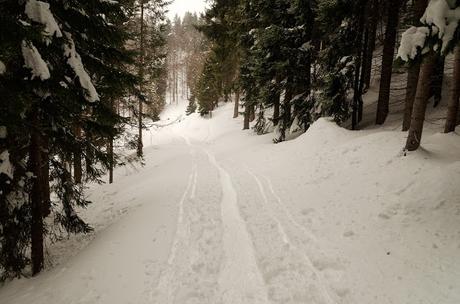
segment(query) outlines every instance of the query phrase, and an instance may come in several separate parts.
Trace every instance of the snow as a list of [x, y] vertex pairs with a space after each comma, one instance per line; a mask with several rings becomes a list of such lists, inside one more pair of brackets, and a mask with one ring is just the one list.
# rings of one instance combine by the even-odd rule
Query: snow
[[340, 128], [328, 119], [321, 119], [312, 125], [308, 132], [294, 140], [276, 145], [272, 143], [273, 134], [257, 136], [251, 131], [241, 131], [242, 119], [232, 119], [233, 105], [225, 105], [214, 111], [212, 119], [184, 115], [186, 100], [178, 105], [171, 105], [144, 135], [146, 167], [129, 166], [116, 170], [114, 185], [92, 185], [89, 198], [96, 202], [82, 214], [97, 230], [90, 238], [73, 237], [47, 247], [56, 266], [35, 278], [13, 281], [0, 289], [1, 304], [108, 303], [236, 303], [300, 303], [323, 304], [372, 303], [377, 304], [400, 303], [460, 303], [459, 235], [460, 209], [460, 137], [456, 133], [444, 135], [428, 125], [424, 133], [423, 149], [406, 155], [402, 151], [406, 133], [383, 128], [354, 132]]
[[10, 162], [10, 158], [9, 157], [10, 155], [7, 149], [0, 154], [0, 175], [4, 174], [8, 176], [11, 179], [13, 179], [13, 167]]
[[412, 27], [405, 31], [402, 36], [401, 44], [398, 50], [398, 56], [405, 61], [415, 58], [418, 49], [423, 49], [428, 36], [438, 37], [441, 41], [440, 45], [436, 44], [434, 47], [435, 51], [440, 48], [443, 53], [452, 40], [460, 20], [460, 7], [452, 9], [451, 8], [446, 0], [430, 0], [424, 14], [420, 21], [426, 25], [432, 26], [431, 32], [427, 26], [416, 27]]
[[31, 69], [32, 75], [31, 79], [39, 78], [43, 81], [49, 79], [51, 75], [46, 62], [42, 59], [41, 55], [34, 45], [30, 42], [23, 40], [22, 45], [22, 52], [25, 64], [25, 67]]
[[67, 62], [73, 70], [79, 79], [80, 85], [85, 91], [85, 98], [90, 102], [95, 102], [99, 100], [98, 94], [92, 82], [90, 77], [86, 71], [81, 60], [81, 58], [77, 51], [76, 51], [74, 42], [72, 39], [71, 34], [66, 32], [65, 34], [69, 41], [69, 44], [64, 45], [64, 53], [67, 58]]
[[[45, 26], [44, 32], [45, 36], [50, 37], [56, 36], [57, 38], [62, 37], [62, 33], [50, 9], [50, 4], [45, 2], [34, 0], [27, 0], [25, 7], [25, 12], [28, 18]], [[50, 43], [50, 39], [47, 39], [47, 43]]]
[[446, 0], [431, 0], [429, 3], [424, 15], [421, 19], [421, 22], [427, 24], [436, 26], [437, 31], [435, 32], [442, 41], [442, 51], [446, 50], [445, 49], [452, 39], [454, 35], [458, 25], [460, 18], [460, 8], [451, 9], [449, 5]]
[[0, 60], [0, 75], [4, 74], [6, 71], [6, 67], [4, 63]]
[[410, 59], [414, 59], [417, 55], [419, 50], [423, 49], [426, 39], [429, 35], [429, 29], [425, 27], [415, 27], [413, 26], [408, 29], [402, 34], [401, 42], [399, 47], [397, 57], [400, 57], [402, 60], [407, 61]]

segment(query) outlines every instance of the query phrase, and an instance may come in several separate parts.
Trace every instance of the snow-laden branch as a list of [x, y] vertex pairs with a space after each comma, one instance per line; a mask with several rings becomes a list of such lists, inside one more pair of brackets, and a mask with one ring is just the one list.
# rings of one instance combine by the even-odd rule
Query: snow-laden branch
[[441, 52], [444, 53], [454, 37], [455, 32], [457, 29], [460, 19], [460, 7], [456, 7], [452, 8], [446, 0], [431, 0], [429, 3], [423, 16], [420, 20], [423, 25], [419, 27], [411, 27], [403, 33], [401, 43], [398, 52], [398, 57], [405, 61], [408, 61], [415, 58], [420, 50], [423, 55], [429, 50], [427, 47], [427, 38], [430, 37], [438, 38], [440, 40], [434, 46], [435, 50], [441, 49]]
[[58, 38], [63, 36], [59, 26], [50, 10], [50, 4], [45, 2], [34, 0], [28, 0], [25, 6], [25, 13], [28, 17], [30, 19], [45, 26], [44, 31], [45, 40], [47, 44], [51, 43], [51, 39], [55, 34]]
[[25, 67], [31, 69], [32, 73], [32, 79], [36, 78], [40, 78], [42, 81], [50, 78], [50, 72], [46, 63], [37, 49], [31, 42], [27, 42], [23, 39], [21, 49], [22, 47], [22, 53], [25, 63]]
[[67, 62], [73, 70], [79, 79], [80, 85], [85, 91], [85, 98], [90, 102], [94, 102], [99, 100], [98, 94], [92, 82], [90, 77], [86, 71], [81, 60], [80, 56], [77, 52], [75, 48], [75, 44], [70, 33], [65, 32], [66, 37], [69, 43], [64, 45], [64, 53], [67, 58]]

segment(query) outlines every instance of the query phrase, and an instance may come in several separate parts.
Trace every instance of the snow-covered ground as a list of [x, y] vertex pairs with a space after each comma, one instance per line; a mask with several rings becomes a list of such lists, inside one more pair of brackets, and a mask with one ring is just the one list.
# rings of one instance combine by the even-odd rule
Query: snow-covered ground
[[72, 237], [49, 248], [51, 256], [58, 265], [35, 278], [15, 281], [0, 289], [0, 304], [120, 303], [147, 304], [192, 303], [227, 304], [287, 303], [330, 304], [334, 303], [365, 304], [414, 303], [459, 304], [460, 299], [460, 137], [455, 134], [443, 135], [427, 129], [422, 150], [405, 156], [401, 151], [406, 134], [389, 127], [357, 132], [345, 131], [326, 119], [319, 120], [307, 133], [292, 141], [277, 145], [272, 144], [272, 135], [257, 136], [251, 131], [241, 131], [241, 119], [232, 119], [232, 105], [225, 105], [215, 112], [212, 119], [184, 115], [185, 103], [167, 109], [158, 123], [145, 136], [146, 166], [118, 168], [114, 185], [92, 186], [90, 198], [95, 202], [85, 213], [85, 218], [97, 229], [92, 238]]

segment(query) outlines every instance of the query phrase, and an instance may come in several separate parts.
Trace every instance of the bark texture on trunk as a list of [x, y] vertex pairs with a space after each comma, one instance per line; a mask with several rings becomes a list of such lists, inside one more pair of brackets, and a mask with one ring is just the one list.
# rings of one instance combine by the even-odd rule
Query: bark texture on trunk
[[280, 110], [280, 94], [278, 91], [276, 94], [275, 92], [274, 100], [273, 104], [274, 104], [273, 118], [273, 122], [274, 126], [277, 126], [279, 122]]
[[[81, 149], [77, 147], [77, 150], [74, 154], [73, 164], [74, 166], [74, 179], [77, 184], [81, 184], [82, 182], [82, 162]], [[75, 129], [75, 135], [79, 140], [82, 136], [81, 131], [81, 126], [76, 124]]]
[[[409, 68], [407, 82], [405, 100], [405, 107], [402, 130], [405, 131], [409, 130], [410, 127], [412, 111], [415, 98], [420, 70], [420, 63], [416, 62]], [[414, 24], [419, 22], [420, 18], [422, 17], [427, 6], [428, 0], [415, 0], [414, 3], [414, 19], [413, 17]]]
[[445, 128], [444, 132], [447, 133], [454, 132], [456, 128], [459, 109], [460, 87], [460, 46], [456, 46], [454, 52], [455, 56], [454, 63], [453, 79], [452, 88], [452, 92], [451, 97], [448, 102], [447, 115], [446, 121]]
[[288, 87], [287, 87], [283, 104], [283, 118], [284, 130], [286, 130], [290, 127], [292, 113], [291, 112], [291, 101], [293, 97], [293, 88], [289, 85], [290, 81], [290, 79], [288, 79]]
[[239, 111], [240, 97], [240, 93], [238, 89], [235, 94], [235, 100], [234, 109], [234, 113], [233, 118], [237, 118], [239, 115]]
[[42, 136], [41, 140], [42, 144], [41, 158], [42, 164], [42, 185], [43, 207], [43, 216], [44, 218], [48, 217], [51, 213], [50, 182], [50, 175], [49, 152], [49, 141], [47, 137]]
[[421, 143], [421, 141], [426, 110], [430, 92], [430, 86], [431, 76], [433, 72], [436, 60], [436, 55], [431, 52], [423, 59], [421, 66], [420, 74], [417, 89], [413, 110], [410, 127], [407, 140], [406, 147], [407, 151], [413, 151], [418, 149]]
[[243, 130], [248, 130], [250, 127], [250, 107], [249, 105], [245, 105], [244, 119], [244, 123]]
[[358, 31], [359, 35], [357, 38], [356, 45], [358, 52], [355, 63], [355, 72], [354, 83], [353, 87], [354, 91], [352, 111], [352, 130], [356, 130], [360, 121], [360, 113], [362, 113], [362, 87], [360, 84], [361, 76], [363, 72], [363, 68], [362, 63], [364, 53], [366, 48], [364, 38], [364, 25], [366, 8], [367, 7], [363, 6], [360, 13], [359, 18], [359, 24]]
[[140, 61], [139, 74], [141, 83], [140, 84], [140, 90], [141, 98], [139, 98], [139, 107], [138, 112], [139, 118], [138, 124], [139, 132], [138, 137], [137, 156], [142, 158], [143, 154], [143, 142], [142, 135], [143, 125], [142, 121], [143, 105], [144, 100], [143, 99], [143, 91], [144, 69], [144, 0], [140, 0], [141, 8], [141, 18], [140, 41]]
[[113, 145], [114, 141], [112, 136], [109, 140], [108, 150], [109, 156], [109, 184], [112, 184], [114, 180], [113, 171], [114, 173], [114, 156]]
[[410, 127], [412, 112], [416, 94], [417, 89], [417, 85], [420, 71], [420, 63], [416, 63], [410, 67], [409, 67], [407, 79], [406, 89], [405, 102], [405, 107], [404, 114], [402, 131], [408, 131]]
[[35, 275], [39, 273], [43, 269], [44, 263], [44, 249], [43, 242], [44, 238], [43, 209], [43, 195], [42, 190], [43, 186], [42, 169], [42, 156], [41, 152], [42, 148], [41, 137], [39, 123], [39, 115], [36, 109], [31, 118], [32, 126], [29, 151], [30, 155], [30, 169], [34, 176], [31, 194], [31, 212], [32, 216], [31, 237], [31, 250], [32, 274]]
[[380, 85], [376, 119], [376, 124], [383, 124], [388, 116], [389, 110], [390, 86], [391, 88], [392, 71], [395, 48], [397, 31], [399, 19], [399, 9], [401, 4], [401, 0], [388, 0], [388, 17], [385, 35], [382, 63], [381, 80]]
[[253, 122], [255, 119], [256, 118], [255, 107], [253, 104], [250, 108], [250, 113], [249, 118], [250, 122]]
[[364, 79], [364, 90], [367, 90], [370, 86], [372, 71], [372, 67], [373, 55], [375, 48], [376, 35], [377, 31], [378, 15], [378, 5], [377, 0], [371, 0], [368, 5], [369, 5], [369, 11], [370, 15], [367, 26], [368, 35], [367, 36], [366, 46], [367, 52], [364, 61], [363, 77]]
[[441, 101], [442, 97], [442, 86], [444, 78], [445, 64], [445, 58], [444, 56], [440, 56], [437, 60], [435, 67], [434, 73], [432, 76], [432, 85], [431, 83], [432, 94], [431, 94], [434, 98], [434, 107], [437, 107]]

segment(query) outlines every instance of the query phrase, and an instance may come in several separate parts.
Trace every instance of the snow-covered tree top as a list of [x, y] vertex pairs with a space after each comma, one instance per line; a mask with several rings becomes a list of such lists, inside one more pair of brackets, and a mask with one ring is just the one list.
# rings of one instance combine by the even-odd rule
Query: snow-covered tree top
[[62, 37], [62, 33], [59, 26], [50, 10], [50, 4], [41, 1], [33, 0], [28, 0], [25, 7], [25, 14], [32, 20], [45, 26], [44, 34], [47, 38], [48, 36], [47, 43], [51, 43], [49, 37], [57, 36], [55, 37]]
[[435, 44], [434, 49], [436, 50], [440, 49], [444, 53], [454, 37], [455, 32], [458, 26], [460, 19], [460, 7], [457, 7], [448, 1], [446, 0], [431, 0], [428, 5], [424, 14], [420, 21], [423, 25], [419, 27], [412, 27], [405, 31], [402, 36], [401, 44], [398, 50], [398, 57], [405, 61], [415, 58], [421, 49], [422, 54], [426, 53], [428, 50], [426, 45], [428, 37], [436, 37], [440, 40]]
[[[63, 47], [64, 51], [64, 55], [69, 65], [75, 73], [79, 80], [80, 85], [84, 90], [84, 97], [90, 102], [94, 102], [100, 99], [90, 77], [84, 68], [81, 58], [76, 50], [74, 42], [70, 33], [65, 33], [67, 40]], [[63, 34], [51, 11], [49, 3], [36, 0], [27, 0], [25, 7], [25, 13], [31, 20], [41, 24], [45, 27], [43, 34], [46, 43], [49, 44], [52, 42], [51, 38], [55, 36], [58, 37], [63, 37]], [[51, 78], [50, 72], [46, 63], [35, 46], [30, 42], [23, 41], [22, 46], [22, 52], [26, 67], [32, 69], [32, 79], [37, 78], [44, 80]], [[1, 73], [1, 65], [0, 70]]]

